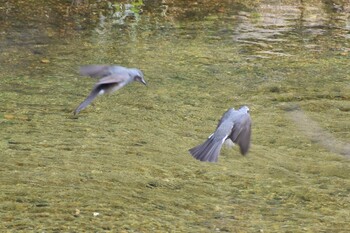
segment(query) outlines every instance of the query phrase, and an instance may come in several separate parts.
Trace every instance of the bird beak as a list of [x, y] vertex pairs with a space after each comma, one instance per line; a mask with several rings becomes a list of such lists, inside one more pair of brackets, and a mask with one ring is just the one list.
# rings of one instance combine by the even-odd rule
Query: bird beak
[[145, 85], [147, 86], [146, 82], [142, 76], [135, 76], [134, 79], [134, 81], [136, 81], [140, 82]]

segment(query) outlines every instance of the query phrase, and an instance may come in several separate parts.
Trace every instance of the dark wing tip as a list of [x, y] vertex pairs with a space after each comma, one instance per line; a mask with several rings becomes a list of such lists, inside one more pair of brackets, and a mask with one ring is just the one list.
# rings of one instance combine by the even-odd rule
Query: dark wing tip
[[250, 148], [250, 142], [246, 143], [248, 142], [243, 142], [245, 143], [239, 143], [240, 151], [242, 155], [246, 155], [248, 152]]
[[251, 120], [249, 116], [243, 126], [241, 134], [239, 135], [237, 139], [237, 143], [239, 144], [241, 153], [242, 155], [246, 155], [248, 152], [250, 148], [251, 140]]
[[251, 119], [248, 113], [243, 119], [235, 124], [229, 137], [230, 137], [233, 142], [239, 145], [241, 154], [245, 156], [248, 152], [250, 147], [251, 135]]

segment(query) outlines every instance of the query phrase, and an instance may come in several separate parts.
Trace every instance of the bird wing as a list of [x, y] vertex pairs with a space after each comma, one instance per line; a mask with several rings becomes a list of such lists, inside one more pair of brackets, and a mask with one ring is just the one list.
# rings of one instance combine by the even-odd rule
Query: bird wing
[[80, 74], [85, 76], [89, 76], [95, 78], [100, 78], [108, 76], [111, 74], [110, 70], [110, 66], [106, 65], [88, 65], [86, 66], [81, 66], [80, 69]]
[[229, 112], [233, 110], [231, 108], [227, 110], [223, 115], [219, 121], [216, 128], [217, 130], [219, 126], [228, 118], [229, 118]]
[[110, 84], [118, 84], [124, 82], [130, 78], [128, 74], [112, 74], [106, 77], [101, 78], [96, 84], [97, 87], [97, 85]]
[[245, 155], [248, 151], [250, 146], [251, 132], [251, 119], [249, 115], [250, 114], [244, 114], [242, 117], [235, 121], [232, 129], [232, 133], [228, 136], [233, 142], [238, 144], [240, 146], [240, 150], [243, 155]]
[[101, 89], [100, 87], [94, 87], [93, 89], [87, 98], [75, 109], [74, 114], [75, 115], [76, 115], [82, 110], [86, 108], [98, 95]]
[[128, 74], [113, 74], [106, 77], [100, 79], [95, 85], [93, 90], [103, 90], [104, 93], [111, 93], [117, 90], [118, 90], [127, 84], [128, 82], [127, 80], [130, 78]]

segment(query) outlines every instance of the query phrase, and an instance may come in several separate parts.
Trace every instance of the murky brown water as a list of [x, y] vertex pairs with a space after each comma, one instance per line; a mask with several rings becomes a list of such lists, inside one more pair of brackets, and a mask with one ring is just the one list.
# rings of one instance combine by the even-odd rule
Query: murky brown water
[[[349, 26], [350, 4], [343, 1], [212, 1], [194, 2], [150, 1], [141, 5], [133, 1], [132, 5], [100, 3], [95, 5], [39, 2], [6, 1], [0, 4], [0, 62], [0, 150], [0, 201], [0, 230], [5, 231], [36, 231], [157, 232], [346, 232], [349, 227], [350, 167], [349, 156], [350, 130]], [[237, 148], [230, 149], [224, 148], [217, 164], [199, 163], [188, 154], [188, 149], [202, 142], [214, 129], [222, 113], [229, 107], [238, 107], [244, 104], [250, 106], [253, 123], [252, 147], [248, 156], [242, 158]], [[87, 96], [95, 81], [78, 75], [78, 66], [84, 64], [118, 64], [142, 69], [149, 86], [134, 83], [111, 95], [100, 97], [77, 117], [73, 117], [73, 110]]]

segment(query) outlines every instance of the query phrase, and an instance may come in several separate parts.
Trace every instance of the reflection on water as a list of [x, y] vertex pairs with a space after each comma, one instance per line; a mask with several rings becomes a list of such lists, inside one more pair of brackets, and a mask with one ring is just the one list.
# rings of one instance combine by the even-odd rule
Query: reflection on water
[[280, 1], [269, 1], [264, 3], [259, 4], [258, 8], [252, 12], [240, 11], [237, 16], [237, 26], [234, 33], [234, 39], [243, 46], [246, 46], [256, 52], [267, 54], [284, 55], [289, 55], [297, 47], [311, 51], [316, 51], [330, 48], [328, 47], [330, 39], [335, 41], [340, 47], [333, 49], [339, 49], [344, 51], [348, 50], [344, 40], [349, 34], [349, 30], [347, 26], [349, 22], [348, 18], [349, 14], [342, 6], [342, 12], [329, 12], [328, 8], [324, 3], [320, 2], [313, 3], [312, 5], [297, 1], [293, 3]]
[[[312, 51], [317, 51], [325, 49], [337, 49], [341, 51], [348, 52], [345, 39], [349, 39], [349, 15], [350, 7], [348, 2], [338, 3], [331, 1], [272, 1], [250, 2], [238, 1], [233, 4], [229, 1], [213, 3], [207, 2], [200, 3], [195, 1], [186, 2], [170, 1], [152, 1], [145, 3], [139, 0], [126, 3], [103, 2], [87, 6], [84, 1], [80, 1], [75, 4], [54, 8], [55, 12], [48, 12], [46, 4], [42, 3], [36, 10], [30, 9], [30, 4], [23, 5], [7, 2], [0, 10], [2, 11], [3, 29], [1, 44], [2, 49], [23, 45], [30, 46], [32, 53], [41, 53], [40, 48], [42, 44], [51, 43], [50, 41], [64, 31], [67, 36], [71, 30], [94, 27], [99, 34], [110, 33], [134, 33], [137, 29], [140, 39], [147, 39], [150, 33], [163, 35], [170, 32], [170, 36], [180, 36], [184, 34], [191, 38], [191, 34], [206, 31], [207, 37], [220, 40], [232, 40], [241, 47], [242, 52], [262, 57], [270, 55], [292, 55], [294, 49], [306, 49]], [[31, 16], [33, 21], [27, 24], [19, 10], [23, 11], [34, 12]], [[44, 22], [45, 17], [52, 20], [71, 21], [75, 25]], [[75, 16], [80, 12], [84, 12], [88, 9], [94, 14], [85, 16], [85, 22]], [[333, 43], [328, 43], [331, 37]], [[20, 30], [16, 31], [17, 26]]]

